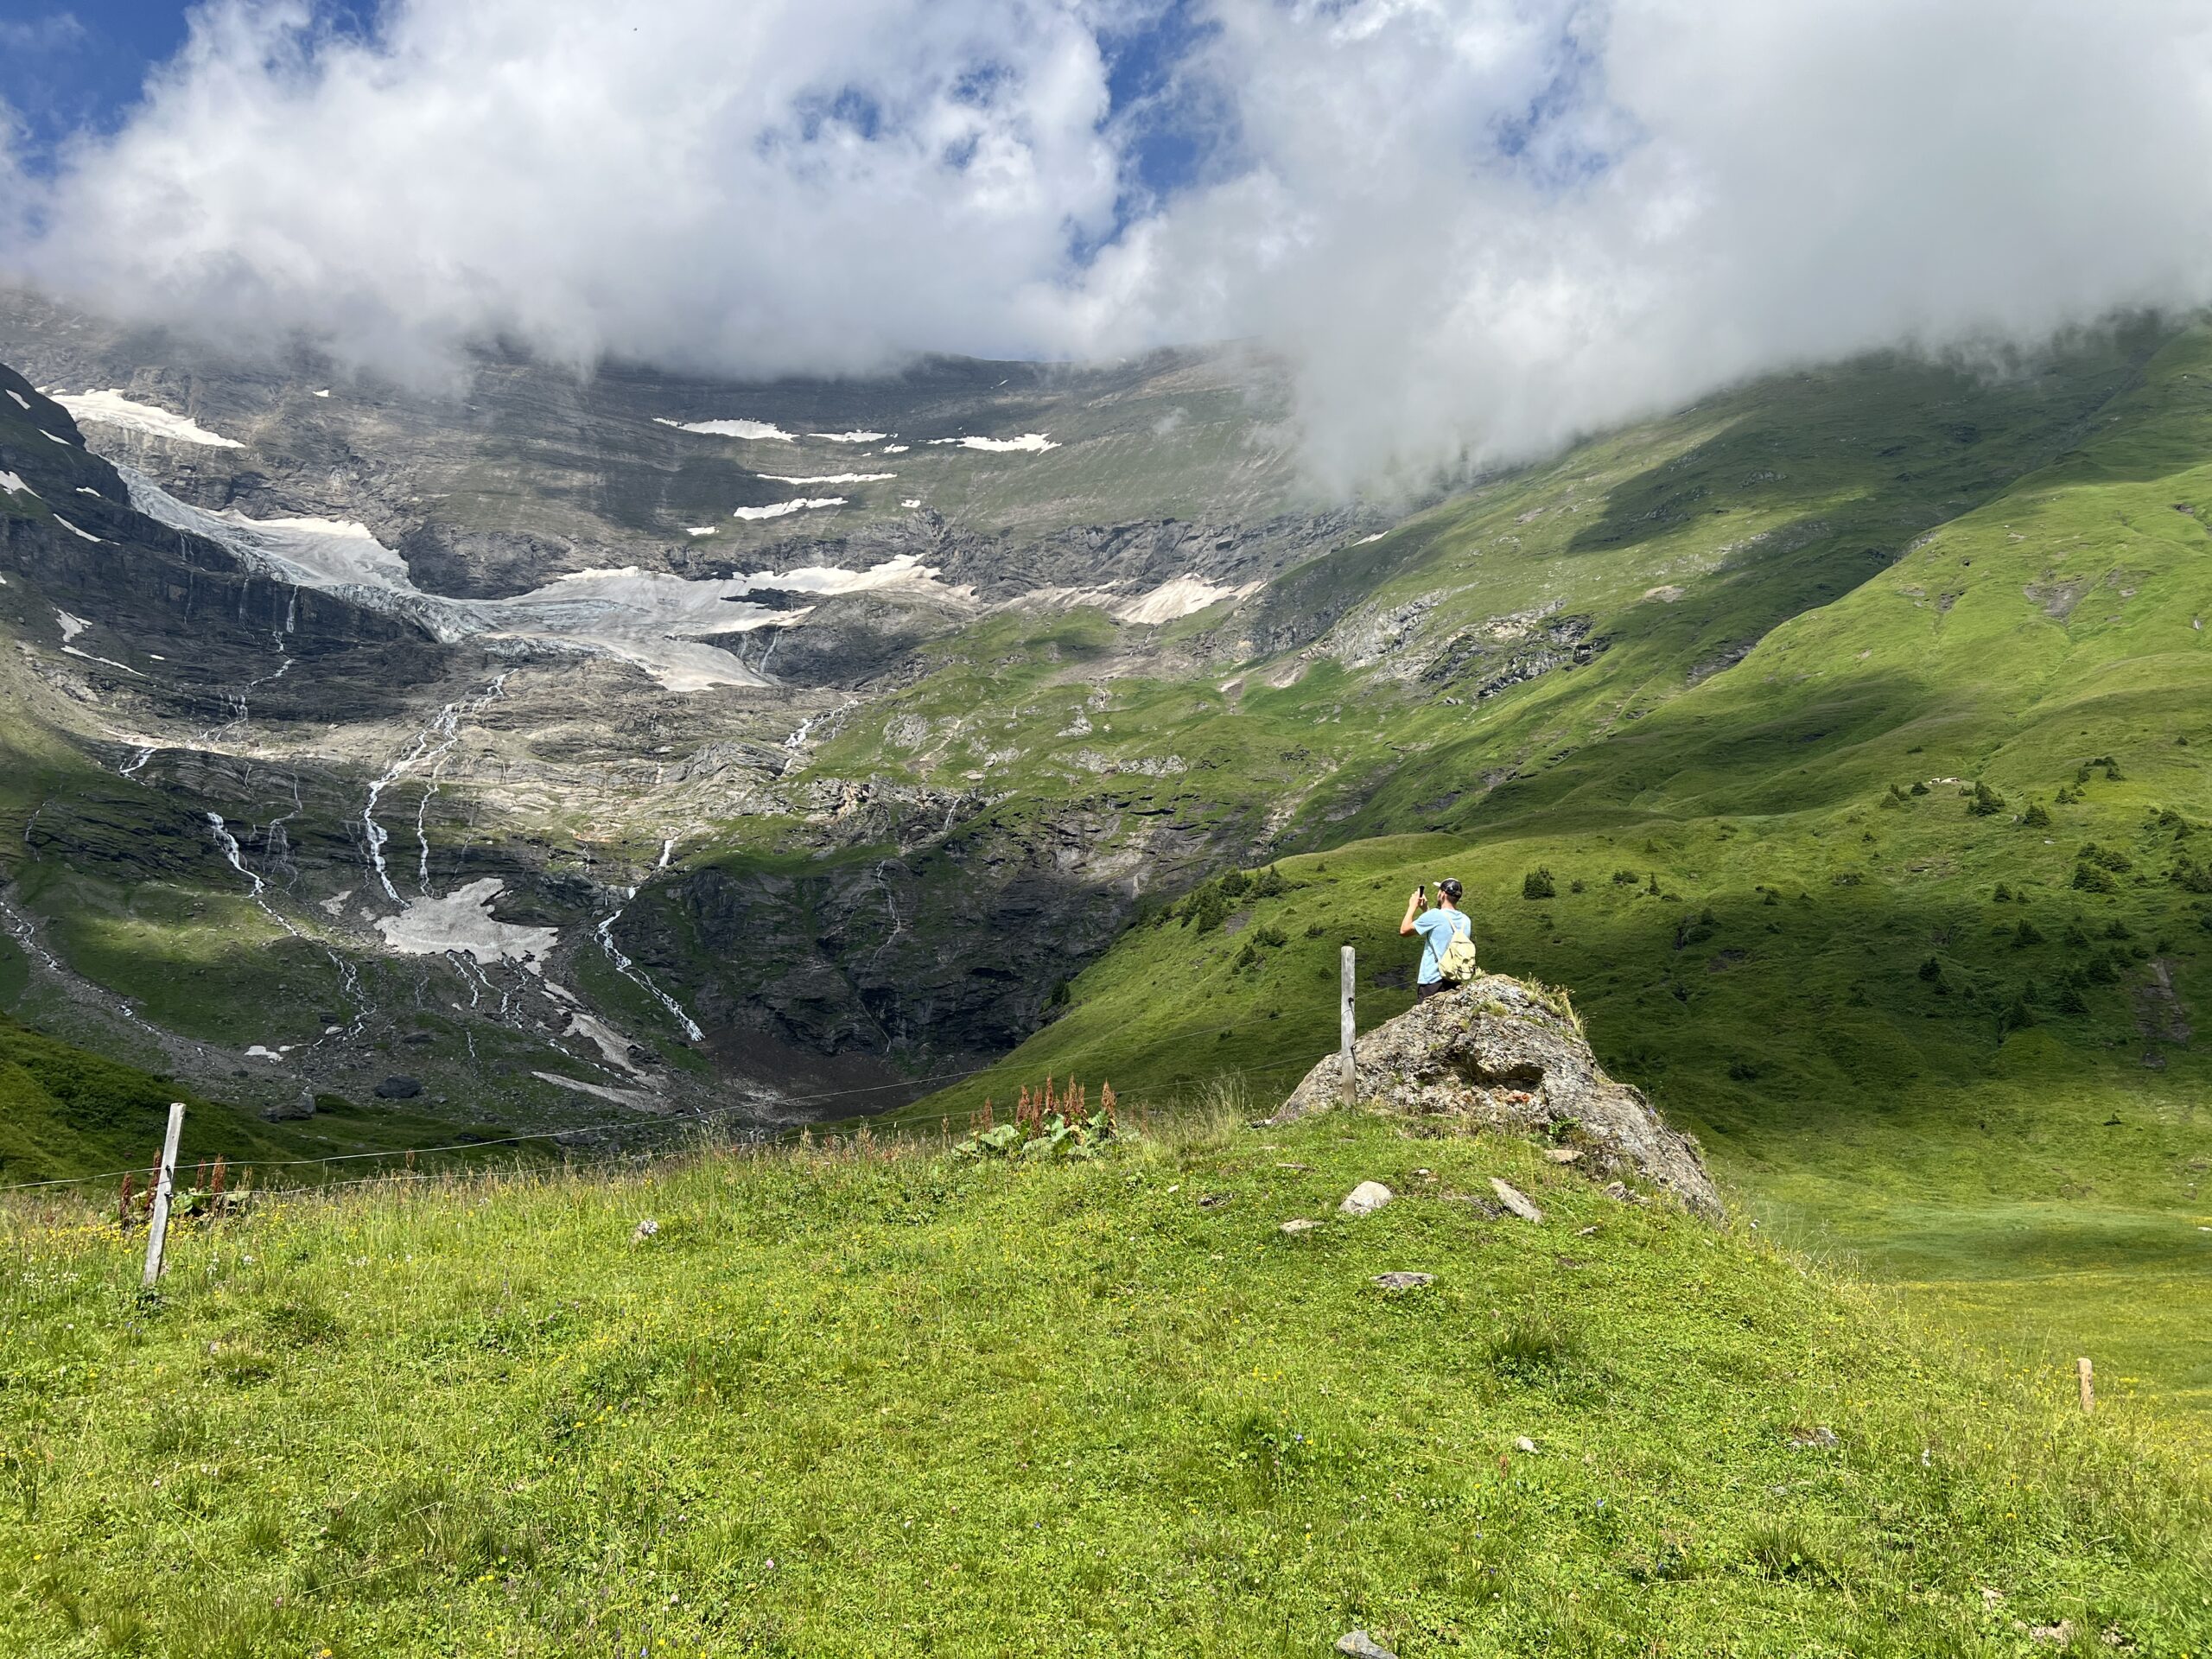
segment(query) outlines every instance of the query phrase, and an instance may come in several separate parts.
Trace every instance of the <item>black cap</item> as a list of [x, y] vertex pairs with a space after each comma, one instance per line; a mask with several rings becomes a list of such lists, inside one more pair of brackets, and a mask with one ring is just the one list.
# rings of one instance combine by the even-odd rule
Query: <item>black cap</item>
[[1463, 889], [1459, 881], [1452, 878], [1445, 878], [1437, 883], [1440, 891], [1452, 899], [1456, 906], [1463, 895]]

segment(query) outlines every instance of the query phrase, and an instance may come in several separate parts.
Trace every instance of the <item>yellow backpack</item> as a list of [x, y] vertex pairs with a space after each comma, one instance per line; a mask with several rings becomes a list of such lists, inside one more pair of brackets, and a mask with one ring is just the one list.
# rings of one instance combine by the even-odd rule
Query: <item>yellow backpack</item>
[[[1471, 922], [1467, 920], [1465, 931], [1455, 930], [1453, 938], [1438, 959], [1440, 978], [1443, 982], [1453, 985], [1464, 984], [1475, 976], [1477, 970], [1477, 951], [1471, 935]], [[1465, 922], [1465, 914], [1454, 912]]]

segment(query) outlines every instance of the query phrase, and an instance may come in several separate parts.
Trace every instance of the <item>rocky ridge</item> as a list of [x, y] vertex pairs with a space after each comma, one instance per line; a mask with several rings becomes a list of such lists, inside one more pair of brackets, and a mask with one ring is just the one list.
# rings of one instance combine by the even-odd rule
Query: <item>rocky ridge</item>
[[[1668, 1126], [1642, 1091], [1609, 1077], [1597, 1061], [1566, 998], [1492, 973], [1427, 999], [1355, 1039], [1356, 1096], [1363, 1104], [1465, 1128], [1538, 1135], [1554, 1142], [1560, 1158], [1594, 1179], [1653, 1182], [1699, 1215], [1719, 1221], [1726, 1211], [1694, 1138]], [[1313, 1067], [1271, 1120], [1281, 1124], [1340, 1103], [1341, 1061], [1333, 1054]]]

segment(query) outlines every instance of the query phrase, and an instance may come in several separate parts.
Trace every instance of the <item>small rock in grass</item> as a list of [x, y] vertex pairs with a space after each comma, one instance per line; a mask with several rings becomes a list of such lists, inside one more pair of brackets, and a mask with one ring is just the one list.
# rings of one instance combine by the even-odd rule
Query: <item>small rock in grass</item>
[[1594, 1236], [1598, 1231], [1598, 1227], [1591, 1226], [1578, 1230], [1577, 1236], [1586, 1237]]
[[395, 1074], [387, 1077], [377, 1084], [373, 1091], [377, 1097], [389, 1100], [410, 1099], [423, 1094], [423, 1086], [419, 1080], [409, 1076]]
[[1372, 1213], [1391, 1202], [1395, 1195], [1387, 1186], [1375, 1181], [1363, 1181], [1357, 1185], [1339, 1205], [1339, 1212], [1350, 1217], [1363, 1217]]
[[1338, 1654], [1347, 1656], [1351, 1659], [1396, 1659], [1395, 1654], [1378, 1643], [1363, 1629], [1355, 1629], [1338, 1639], [1334, 1649]]
[[1499, 1178], [1491, 1178], [1491, 1184], [1497, 1198], [1512, 1213], [1533, 1224], [1541, 1224], [1544, 1218], [1543, 1212], [1524, 1194], [1510, 1184]]
[[1375, 1275], [1373, 1283], [1388, 1291], [1402, 1291], [1422, 1287], [1433, 1283], [1434, 1275], [1418, 1272], [1394, 1271]]
[[1834, 1430], [1826, 1425], [1807, 1426], [1793, 1426], [1788, 1432], [1788, 1438], [1792, 1446], [1798, 1449], [1832, 1449], [1840, 1443]]
[[1583, 1154], [1579, 1148], [1560, 1147], [1547, 1149], [1543, 1154], [1547, 1160], [1554, 1164], [1565, 1165], [1575, 1163], [1580, 1160]]
[[2056, 1624], [2031, 1626], [2028, 1633], [2031, 1640], [2038, 1643], [2062, 1646], [2069, 1644], [2072, 1640], [2075, 1628], [2070, 1620], [2062, 1618]]
[[641, 1220], [635, 1228], [631, 1237], [631, 1243], [634, 1245], [644, 1243], [656, 1236], [660, 1229], [656, 1218], [647, 1217]]
[[1224, 1193], [1216, 1193], [1204, 1196], [1198, 1200], [1198, 1207], [1210, 1210], [1218, 1208], [1227, 1205], [1231, 1201], [1231, 1195]]
[[1630, 1191], [1622, 1182], [1615, 1181], [1605, 1185], [1603, 1190], [1605, 1195], [1621, 1203], [1637, 1205], [1647, 1202], [1644, 1198]]
[[1279, 1230], [1287, 1235], [1296, 1236], [1315, 1230], [1322, 1225], [1321, 1222], [1310, 1218], [1300, 1217], [1294, 1218], [1281, 1224]]
[[1538, 1451], [1535, 1443], [1529, 1437], [1523, 1436], [1516, 1438], [1515, 1447], [1522, 1452], [1532, 1454]]
[[1308, 1173], [1312, 1166], [1302, 1163], [1279, 1161], [1275, 1166], [1277, 1168], [1297, 1173]]

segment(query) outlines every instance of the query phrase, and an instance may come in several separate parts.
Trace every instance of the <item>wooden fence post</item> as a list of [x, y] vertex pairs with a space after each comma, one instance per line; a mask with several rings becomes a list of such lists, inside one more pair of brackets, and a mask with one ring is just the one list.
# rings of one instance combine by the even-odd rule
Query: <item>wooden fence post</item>
[[156, 1288], [162, 1269], [175, 1163], [186, 1108], [184, 1102], [172, 1102], [150, 1208], [148, 1251], [142, 1281], [143, 1288], [149, 1291]]
[[1354, 947], [1346, 944], [1341, 949], [1340, 1001], [1340, 1075], [1342, 1103], [1347, 1106], [1357, 1103], [1357, 1079], [1354, 1046], [1356, 1030], [1355, 1004], [1356, 957]]
[[2081, 1408], [2085, 1415], [2093, 1414], [2094, 1408], [2094, 1372], [2091, 1359], [2086, 1356], [2077, 1358], [2076, 1366], [2079, 1386]]

